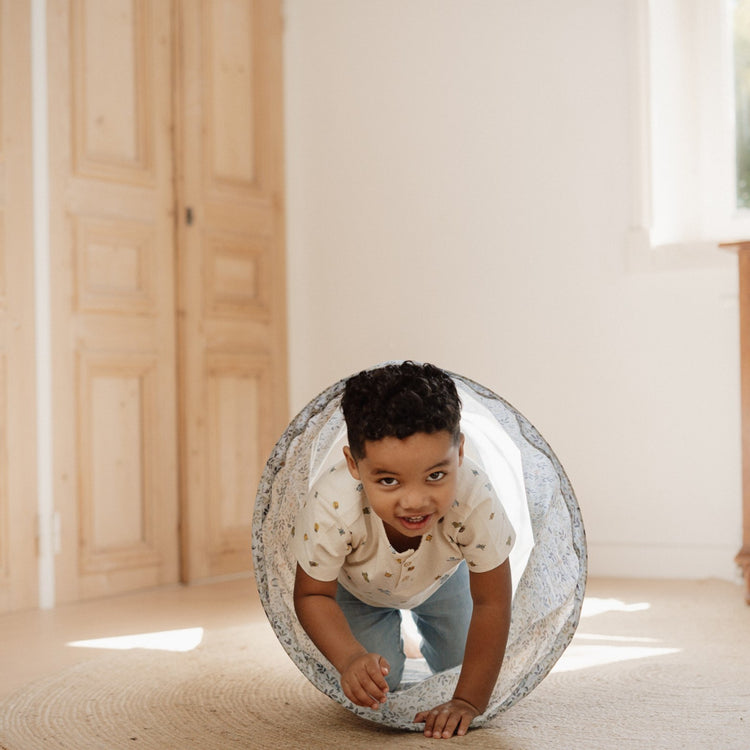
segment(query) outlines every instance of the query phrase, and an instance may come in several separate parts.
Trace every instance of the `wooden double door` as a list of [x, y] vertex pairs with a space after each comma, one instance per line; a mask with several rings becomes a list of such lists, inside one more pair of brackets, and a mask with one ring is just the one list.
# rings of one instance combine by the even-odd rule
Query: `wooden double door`
[[[55, 560], [56, 600], [69, 601], [184, 580], [193, 581], [249, 571], [251, 518], [256, 488], [266, 457], [287, 421], [281, 84], [281, 14], [278, 0], [47, 0], [47, 31], [50, 187], [49, 191], [52, 491], [58, 522], [58, 550]], [[16, 553], [8, 547], [7, 590], [17, 584]], [[21, 500], [6, 491], [8, 514]], [[14, 427], [6, 419], [9, 445]]]

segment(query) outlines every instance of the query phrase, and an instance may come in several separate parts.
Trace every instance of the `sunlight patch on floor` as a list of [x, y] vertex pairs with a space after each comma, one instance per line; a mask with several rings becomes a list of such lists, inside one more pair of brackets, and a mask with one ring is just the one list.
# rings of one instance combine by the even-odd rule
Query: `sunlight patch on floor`
[[679, 652], [680, 649], [671, 648], [636, 646], [614, 645], [593, 645], [573, 643], [568, 648], [552, 670], [554, 672], [562, 672], [578, 670], [626, 661], [661, 656]]
[[618, 612], [635, 612], [650, 609], [650, 603], [646, 602], [627, 604], [620, 600], [612, 598], [602, 599], [604, 598], [586, 597], [584, 600], [581, 613], [582, 618], [615, 611]]
[[[594, 633], [586, 633], [579, 631], [552, 671], [563, 672], [589, 668], [631, 660], [662, 656], [679, 652], [680, 649], [644, 644], [656, 644], [660, 642], [656, 639], [643, 637], [614, 635]], [[650, 602], [641, 602], [628, 604], [618, 599], [585, 597], [580, 618], [592, 617], [609, 612], [637, 612], [650, 609]]]
[[631, 643], [659, 643], [658, 639], [647, 637], [621, 636], [601, 634], [585, 633], [577, 631], [575, 636], [575, 640], [586, 640]]
[[120, 650], [141, 649], [180, 652], [191, 651], [199, 645], [203, 638], [203, 627], [119, 636], [70, 642], [66, 645], [72, 647]]

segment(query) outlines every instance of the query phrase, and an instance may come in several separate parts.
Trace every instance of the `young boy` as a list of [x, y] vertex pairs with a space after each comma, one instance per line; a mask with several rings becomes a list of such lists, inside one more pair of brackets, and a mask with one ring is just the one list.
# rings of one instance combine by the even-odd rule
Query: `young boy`
[[463, 664], [452, 700], [418, 713], [413, 721], [425, 724], [424, 735], [437, 738], [465, 735], [472, 720], [486, 709], [503, 660], [510, 622], [511, 578], [508, 557], [516, 535], [484, 471], [464, 457], [464, 438], [460, 431], [461, 404], [452, 378], [435, 366], [406, 362], [359, 373], [346, 382], [342, 403], [349, 443], [344, 449], [344, 459], [317, 481], [297, 518], [291, 544], [298, 561], [294, 594], [295, 611], [310, 638], [340, 673], [343, 692], [356, 705], [377, 709], [400, 684], [405, 658], [400, 631], [401, 610], [411, 610], [423, 640], [420, 648], [433, 673]]

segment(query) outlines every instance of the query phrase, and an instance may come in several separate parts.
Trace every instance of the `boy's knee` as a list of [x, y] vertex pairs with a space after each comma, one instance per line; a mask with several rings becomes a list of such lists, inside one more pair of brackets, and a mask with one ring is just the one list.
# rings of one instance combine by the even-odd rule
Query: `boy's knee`
[[430, 668], [431, 672], [435, 674], [462, 665], [464, 654], [464, 646], [457, 644], [451, 644], [437, 650], [431, 647], [431, 645], [425, 642], [422, 649], [425, 660]]

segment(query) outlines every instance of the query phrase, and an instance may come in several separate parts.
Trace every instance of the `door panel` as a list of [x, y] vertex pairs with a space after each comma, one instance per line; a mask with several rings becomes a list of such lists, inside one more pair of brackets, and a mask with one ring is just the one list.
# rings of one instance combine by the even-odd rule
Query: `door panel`
[[62, 514], [62, 551], [57, 564], [57, 594], [61, 601], [109, 594], [178, 580], [176, 382], [172, 125], [172, 10], [170, 2], [141, 0], [49, 0], [48, 5], [50, 76], [50, 120], [61, 124], [51, 133], [52, 229], [55, 387], [54, 406], [56, 500]]
[[182, 454], [183, 578], [193, 580], [242, 572], [250, 569], [251, 516], [258, 480], [268, 454], [287, 422], [281, 103], [281, 4], [273, 0], [186, 0], [179, 4], [181, 90], [179, 100], [178, 215], [191, 217], [178, 228], [181, 435], [184, 441]]
[[[53, 397], [53, 495], [61, 520], [60, 554], [56, 557], [56, 594], [60, 603], [179, 580], [178, 508], [182, 523], [183, 580], [192, 580], [247, 571], [250, 565], [250, 526], [255, 490], [268, 453], [287, 421], [281, 84], [281, 17], [280, 0], [47, 0]], [[0, 537], [0, 611], [37, 604], [34, 313], [28, 0], [0, 0]]]
[[0, 612], [35, 606], [37, 602], [36, 514], [36, 427], [34, 349], [34, 254], [32, 228], [30, 65], [30, 4], [23, 0], [0, 0]]
[[88, 574], [107, 573], [123, 568], [152, 569], [161, 565], [163, 552], [158, 542], [170, 536], [169, 529], [159, 530], [157, 525], [165, 510], [158, 505], [161, 500], [159, 453], [153, 450], [163, 438], [174, 439], [172, 432], [160, 436], [160, 415], [164, 413], [158, 402], [159, 386], [157, 379], [158, 357], [139, 354], [97, 354], [80, 351], [78, 379], [80, 392], [79, 460], [82, 468], [79, 489], [80, 571]]

